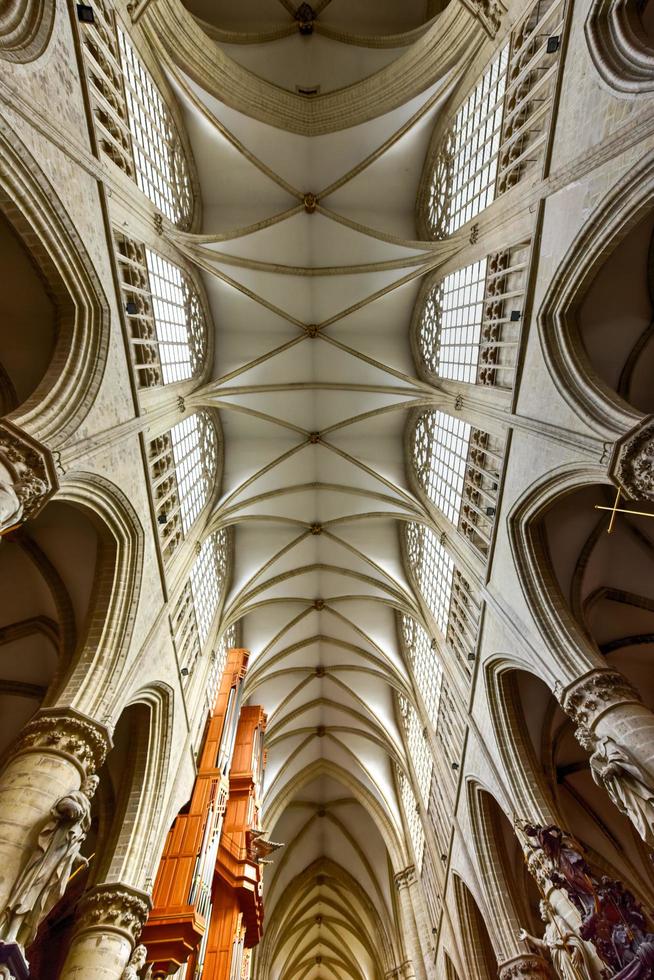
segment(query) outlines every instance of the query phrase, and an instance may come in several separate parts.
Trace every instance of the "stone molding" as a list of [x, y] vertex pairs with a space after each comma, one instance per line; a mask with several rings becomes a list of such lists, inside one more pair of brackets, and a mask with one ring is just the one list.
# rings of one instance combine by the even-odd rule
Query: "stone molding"
[[577, 726], [592, 730], [601, 716], [613, 707], [623, 704], [641, 703], [640, 696], [623, 675], [616, 671], [601, 668], [592, 671], [571, 685], [564, 692], [560, 685], [555, 686], [555, 695], [566, 712]]
[[107, 753], [112, 747], [111, 733], [107, 727], [72, 708], [47, 708], [39, 712], [26, 726], [17, 743], [14, 754], [39, 751], [51, 752], [63, 756], [74, 763], [80, 771], [83, 779], [97, 772], [104, 763]]
[[654, 501], [654, 415], [649, 415], [615, 443], [612, 457], [608, 471], [629, 499]]
[[84, 896], [78, 908], [76, 927], [76, 933], [91, 931], [112, 931], [123, 935], [132, 945], [136, 943], [152, 906], [150, 898], [147, 894], [126, 884], [116, 883], [104, 883], [96, 886]]
[[594, 0], [584, 27], [588, 49], [595, 68], [602, 79], [611, 89], [634, 96], [650, 94], [654, 89], [654, 52], [640, 21], [634, 0]]
[[0, 14], [0, 59], [16, 63], [29, 63], [43, 54], [51, 37], [54, 23], [56, 6], [51, 0], [9, 0], [1, 5]]
[[[11, 478], [12, 489], [18, 501], [18, 506], [15, 516], [8, 522], [21, 523], [36, 516], [59, 487], [54, 461], [50, 452], [38, 442], [12, 423], [5, 419], [0, 424], [0, 464], [5, 467]], [[0, 521], [4, 520], [0, 514]]]
[[524, 954], [513, 958], [500, 965], [498, 971], [499, 980], [552, 980], [552, 972], [547, 962], [542, 958], [533, 954]]

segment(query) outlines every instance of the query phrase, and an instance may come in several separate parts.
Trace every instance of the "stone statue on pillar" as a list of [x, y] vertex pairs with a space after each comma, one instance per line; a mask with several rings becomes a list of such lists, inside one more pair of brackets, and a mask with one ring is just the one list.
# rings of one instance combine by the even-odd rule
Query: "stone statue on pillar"
[[35, 847], [13, 888], [0, 922], [0, 940], [6, 944], [15, 943], [23, 949], [31, 944], [36, 936], [39, 924], [62, 896], [74, 867], [88, 862], [79, 853], [91, 823], [91, 801], [99, 781], [96, 775], [88, 777], [80, 790], [71, 792], [57, 800], [51, 810], [49, 818], [40, 831]]
[[585, 944], [564, 919], [547, 900], [541, 900], [540, 905], [541, 918], [545, 924], [545, 931], [542, 939], [532, 936], [523, 929], [519, 932], [519, 939], [527, 943], [532, 951], [550, 961], [560, 980], [596, 980], [597, 974], [593, 961]]
[[591, 753], [589, 762], [592, 776], [597, 785], [605, 789], [618, 809], [632, 821], [643, 841], [654, 850], [654, 789], [648, 785], [644, 776], [637, 765], [632, 762], [625, 751], [608, 735], [596, 736], [582, 726], [577, 731], [577, 737], [582, 747]]
[[152, 965], [146, 969], [147, 949], [143, 943], [135, 947], [129, 962], [122, 975], [120, 980], [149, 980], [152, 976]]

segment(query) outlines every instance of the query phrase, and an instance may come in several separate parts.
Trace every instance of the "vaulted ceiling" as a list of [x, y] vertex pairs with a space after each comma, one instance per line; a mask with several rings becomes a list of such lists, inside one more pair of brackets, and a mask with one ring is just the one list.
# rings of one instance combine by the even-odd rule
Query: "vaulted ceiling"
[[223, 490], [212, 523], [235, 528], [235, 570], [223, 622], [241, 622], [242, 644], [252, 651], [245, 695], [268, 713], [264, 825], [272, 839], [286, 843], [265, 875], [266, 929], [260, 955], [265, 977], [377, 977], [406, 958], [398, 934], [393, 874], [411, 863], [396, 786], [395, 765], [407, 768], [393, 693], [413, 694], [397, 631], [398, 610], [421, 618], [400, 553], [400, 522], [428, 517], [407, 481], [404, 436], [409, 411], [438, 399], [435, 390], [418, 379], [410, 348], [409, 327], [421, 280], [457, 246], [416, 242], [415, 201], [428, 143], [438, 116], [472, 51], [457, 66], [434, 63], [407, 102], [379, 112], [373, 85], [360, 122], [346, 129], [315, 123], [315, 136], [268, 124], [238, 105], [238, 94], [221, 100], [213, 82], [202, 83], [200, 60], [223, 58], [251, 73], [243, 91], [261, 87], [263, 101], [319, 86], [319, 95], [305, 98], [309, 132], [329, 92], [342, 97], [344, 112], [366, 85], [438, 31], [437, 6], [424, 0], [321, 0], [313, 34], [302, 37], [292, 16], [297, 0], [193, 0], [184, 30], [203, 28], [203, 48], [191, 66], [161, 38], [171, 84], [180, 101], [199, 176], [203, 206], [202, 235], [174, 233], [176, 243], [202, 272], [216, 328], [214, 379], [195, 399], [220, 409], [225, 443]]

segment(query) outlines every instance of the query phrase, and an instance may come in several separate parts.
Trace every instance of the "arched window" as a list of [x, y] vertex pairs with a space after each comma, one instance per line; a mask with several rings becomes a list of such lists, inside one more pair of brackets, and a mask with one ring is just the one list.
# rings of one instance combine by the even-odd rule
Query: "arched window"
[[443, 139], [429, 189], [428, 216], [430, 227], [436, 238], [445, 238], [478, 214], [494, 200], [507, 73], [509, 48], [507, 44], [493, 60], [474, 89], [457, 112], [450, 128]]
[[457, 111], [448, 129], [441, 137], [429, 175], [426, 197], [426, 219], [429, 231], [434, 238], [443, 239], [474, 218], [499, 195], [544, 164], [546, 160], [564, 22], [565, 0], [532, 0], [523, 16], [515, 25], [508, 41], [494, 58], [471, 93]]
[[528, 269], [530, 242], [523, 242], [486, 257], [448, 275], [430, 288], [424, 300], [416, 327], [419, 354], [422, 367], [427, 374], [439, 379], [511, 389], [513, 385]]
[[179, 665], [184, 677], [190, 676], [197, 660], [204, 649], [225, 591], [229, 557], [229, 540], [227, 531], [221, 530], [210, 535], [201, 545], [187, 581], [176, 603], [171, 617]]
[[429, 803], [429, 799], [433, 762], [429, 745], [424, 728], [414, 707], [406, 698], [398, 694], [398, 705], [405, 732], [407, 749], [414, 769], [418, 788], [426, 808]]
[[404, 648], [411, 664], [413, 677], [424, 703], [429, 719], [435, 729], [437, 723], [439, 700], [442, 676], [442, 669], [433, 648], [431, 639], [422, 627], [414, 619], [402, 613], [400, 624]]
[[435, 533], [429, 528], [417, 523], [409, 523], [405, 529], [406, 552], [410, 570], [427, 605], [444, 637], [466, 671], [469, 672], [477, 641], [480, 606], [478, 594], [467, 579], [455, 565], [454, 561]]
[[154, 205], [178, 227], [189, 228], [193, 213], [192, 190], [188, 164], [172, 114], [150, 74], [139, 58], [125, 33], [116, 23], [112, 8], [103, 0], [94, 0], [92, 21], [79, 24], [87, 80], [95, 123], [96, 138], [100, 149], [118, 166], [133, 179]]
[[420, 813], [410, 781], [399, 766], [396, 766], [396, 776], [403, 808], [413, 849], [416, 869], [420, 874], [423, 859], [425, 840]]
[[207, 351], [207, 326], [203, 309], [197, 290], [190, 276], [178, 266], [144, 245], [126, 237], [121, 233], [115, 233], [116, 256], [121, 280], [121, 289], [130, 337], [133, 365], [138, 387], [144, 388], [173, 383], [198, 377], [204, 368]]
[[425, 412], [419, 418], [414, 428], [412, 454], [413, 464], [418, 481], [430, 500], [452, 524], [459, 528], [482, 556], [486, 556], [490, 548], [503, 455], [503, 440], [472, 426], [463, 420], [439, 410]]
[[218, 443], [216, 431], [208, 412], [199, 412], [184, 419], [165, 434], [151, 441], [149, 447], [150, 476], [162, 553], [165, 560], [169, 559], [188, 532], [208, 501], [215, 483], [217, 464]]

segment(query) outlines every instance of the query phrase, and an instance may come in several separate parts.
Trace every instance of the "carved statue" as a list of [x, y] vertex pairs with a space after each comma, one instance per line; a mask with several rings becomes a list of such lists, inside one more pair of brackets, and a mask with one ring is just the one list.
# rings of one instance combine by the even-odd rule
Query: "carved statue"
[[589, 866], [575, 840], [556, 826], [545, 827], [525, 825], [522, 830], [528, 837], [535, 838], [551, 867], [548, 877], [552, 885], [563, 890], [579, 912], [582, 920], [578, 930], [579, 939], [592, 943], [613, 980], [654, 980], [654, 938], [647, 915], [632, 893], [618, 880], [606, 876], [598, 877]]
[[147, 955], [147, 948], [142, 944], [135, 947], [129, 962], [122, 974], [121, 980], [139, 980], [143, 974], [143, 980], [145, 980], [151, 975], [153, 969], [149, 967], [147, 973], [141, 974], [145, 967]]
[[532, 952], [543, 957], [551, 962], [560, 980], [596, 980], [597, 975], [591, 955], [585, 944], [570, 927], [563, 916], [559, 915], [549, 902], [542, 900], [540, 904], [541, 917], [545, 924], [545, 931], [542, 939], [532, 936], [523, 929], [519, 932], [519, 938], [527, 943]]
[[9, 967], [5, 964], [0, 964], [0, 980], [16, 980], [15, 976], [11, 973]]
[[33, 476], [26, 476], [11, 483], [0, 480], [0, 532], [4, 531], [21, 522], [23, 516], [25, 499], [44, 494], [47, 490], [47, 486], [43, 480]]
[[78, 854], [91, 824], [91, 799], [99, 781], [97, 776], [90, 776], [79, 791], [73, 791], [57, 800], [50, 812], [50, 817], [41, 830], [35, 847], [13, 888], [0, 923], [0, 939], [6, 942], [15, 942], [24, 949], [34, 940], [39, 924], [62, 896], [74, 866], [89, 863]]
[[631, 820], [641, 837], [650, 848], [654, 849], [654, 791], [646, 784], [638, 767], [631, 761], [623, 750], [608, 736], [594, 737], [590, 734], [588, 738], [580, 737], [580, 741], [585, 748], [592, 750], [590, 765], [592, 776], [597, 785], [605, 788], [617, 808]]

